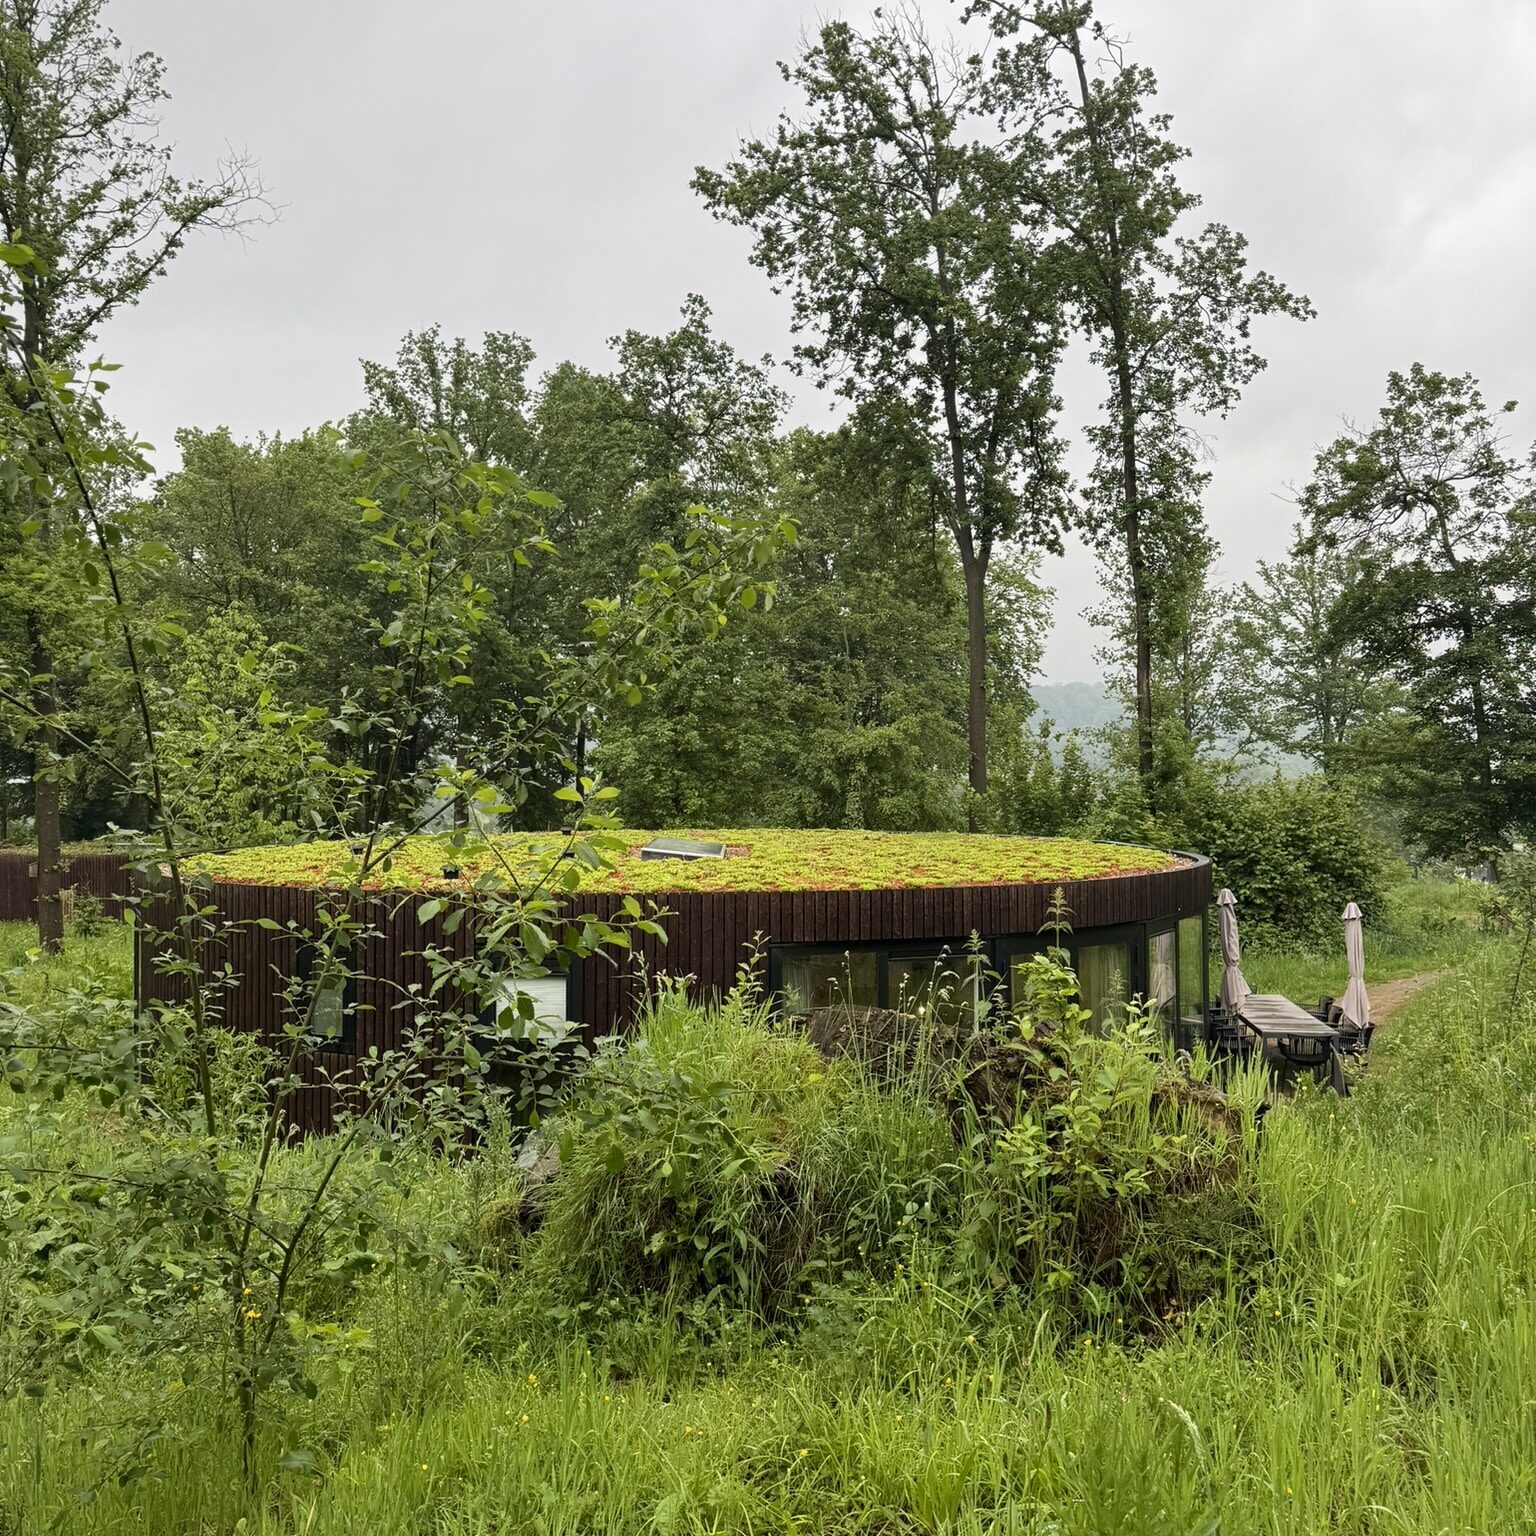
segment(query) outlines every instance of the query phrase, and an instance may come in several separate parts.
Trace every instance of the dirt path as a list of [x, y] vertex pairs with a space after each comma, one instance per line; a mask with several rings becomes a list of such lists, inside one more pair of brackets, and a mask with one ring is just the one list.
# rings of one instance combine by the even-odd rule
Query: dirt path
[[1443, 970], [1420, 974], [1375, 985], [1369, 986], [1372, 1020], [1377, 1029], [1386, 1024], [1401, 1007], [1420, 991], [1444, 978], [1449, 972]]

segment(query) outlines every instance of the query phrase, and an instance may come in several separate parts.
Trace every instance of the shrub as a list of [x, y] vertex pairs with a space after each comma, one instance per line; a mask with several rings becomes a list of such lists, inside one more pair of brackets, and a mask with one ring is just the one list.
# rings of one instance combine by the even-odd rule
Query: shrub
[[[1077, 1322], [1112, 1308], [1157, 1307], [1214, 1290], [1255, 1228], [1248, 1183], [1253, 1118], [1167, 1057], [1156, 1023], [1135, 1009], [1108, 1035], [1090, 1034], [1072, 973], [1059, 957], [1031, 961], [1021, 1014], [989, 1021], [971, 1039], [955, 1042], [937, 1071], [931, 1047], [863, 1062], [859, 1035], [837, 1040], [832, 1061], [742, 996], [703, 1014], [674, 991], [664, 992], [628, 1049], [605, 1048], [588, 1074], [580, 1104], [551, 1130], [562, 1157], [550, 1180], [515, 1207], [501, 1207], [479, 1237], [499, 1243], [518, 1272], [516, 1294], [561, 1316], [619, 1317], [660, 1304], [679, 1313], [718, 1300], [769, 1324], [818, 1294], [897, 1274], [916, 1257], [993, 1292], [1013, 1284]], [[884, 1035], [872, 1028], [868, 1048], [878, 1054]]]
[[581, 1308], [613, 1296], [661, 1296], [675, 1304], [722, 1297], [766, 1317], [778, 1313], [800, 1294], [806, 1276], [818, 1265], [868, 1257], [899, 1229], [913, 1190], [934, 1179], [955, 1148], [938, 1108], [902, 1094], [883, 1095], [847, 1063], [829, 1063], [800, 1035], [769, 1027], [766, 1012], [741, 996], [703, 1014], [670, 989], [659, 996], [633, 1043], [601, 1051], [589, 1072], [580, 1106], [556, 1125], [563, 1156], [527, 1251], [527, 1272], [552, 1293]]
[[1355, 795], [1318, 775], [1243, 784], [1206, 774], [1187, 793], [1179, 830], [1187, 845], [1211, 855], [1218, 884], [1230, 887], [1238, 899], [1245, 941], [1262, 945], [1338, 944], [1340, 913], [1349, 900], [1358, 902], [1369, 918], [1384, 914], [1386, 857]]

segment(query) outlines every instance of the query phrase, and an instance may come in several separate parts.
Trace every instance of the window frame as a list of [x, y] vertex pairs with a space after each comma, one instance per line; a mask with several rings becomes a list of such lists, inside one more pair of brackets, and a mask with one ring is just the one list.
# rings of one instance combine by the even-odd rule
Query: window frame
[[[563, 981], [565, 985], [564, 1024], [567, 1034], [583, 1027], [579, 1011], [580, 1004], [576, 965], [562, 971], [551, 971], [541, 976], [520, 978], [513, 975], [503, 974], [498, 977], [498, 985], [509, 983], [515, 987], [521, 982]], [[499, 1028], [499, 1009], [504, 999], [493, 996], [482, 1004], [476, 1015], [476, 1032], [482, 1034], [495, 1033]]]
[[[876, 1001], [870, 1005], [885, 1012], [891, 1007], [887, 983], [887, 964], [893, 960], [930, 960], [936, 964], [950, 956], [969, 960], [971, 955], [971, 940], [936, 940], [858, 941], [774, 944], [768, 948], [768, 988], [773, 997], [782, 1001], [784, 996], [784, 974], [787, 961], [810, 956], [857, 954], [874, 956]], [[995, 971], [994, 941], [983, 939], [975, 957], [989, 973]], [[989, 997], [997, 984], [990, 980], [980, 996]]]
[[1209, 906], [1183, 913], [1173, 919], [1178, 945], [1177, 957], [1180, 985], [1179, 1010], [1181, 1018], [1190, 1012], [1181, 993], [1185, 962], [1183, 926], [1186, 922], [1194, 921], [1199, 923], [1199, 948], [1196, 969], [1200, 982], [1200, 992], [1197, 1009], [1192, 1010], [1199, 1015], [1202, 1025], [1210, 1012], [1210, 929]]

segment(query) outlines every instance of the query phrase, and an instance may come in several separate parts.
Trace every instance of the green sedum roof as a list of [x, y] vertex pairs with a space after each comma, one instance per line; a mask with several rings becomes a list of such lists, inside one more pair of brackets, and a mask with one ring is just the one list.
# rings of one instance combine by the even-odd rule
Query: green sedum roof
[[[1165, 870], [1183, 863], [1179, 856], [1135, 846], [1061, 839], [957, 834], [751, 828], [747, 829], [603, 832], [600, 836], [613, 868], [582, 871], [580, 889], [636, 894], [687, 891], [786, 891], [870, 889], [1062, 882]], [[284, 885], [328, 885], [344, 879], [351, 857], [345, 842], [320, 842], [290, 846], [254, 848], [202, 859], [197, 866], [222, 882]], [[364, 883], [384, 889], [453, 890], [503, 866], [493, 854], [473, 843], [457, 849], [447, 837], [411, 838], [388, 868]], [[557, 833], [516, 833], [495, 837], [496, 850], [521, 882], [529, 879], [554, 858], [563, 844]], [[641, 860], [638, 849], [658, 834], [721, 842], [729, 849], [725, 860]], [[460, 880], [445, 880], [441, 870], [449, 863], [459, 866]]]

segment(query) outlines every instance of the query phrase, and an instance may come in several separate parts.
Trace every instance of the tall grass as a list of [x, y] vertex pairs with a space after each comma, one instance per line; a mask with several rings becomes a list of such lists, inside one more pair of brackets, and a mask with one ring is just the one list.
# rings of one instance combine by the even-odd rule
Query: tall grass
[[[0, 1531], [503, 1536], [510, 1532], [1093, 1533], [1527, 1533], [1536, 1528], [1536, 1143], [1517, 1109], [1535, 1085], [1536, 1006], [1510, 1003], [1507, 954], [1481, 945], [1472, 960], [1404, 1007], [1354, 1098], [1310, 1094], [1276, 1106], [1265, 1120], [1252, 1187], [1259, 1254], [1218, 1290], [1166, 1319], [1109, 1314], [1070, 1331], [1037, 1294], [955, 1270], [950, 1234], [921, 1220], [924, 1171], [942, 1143], [928, 1120], [807, 1055], [764, 1052], [752, 1093], [726, 1110], [743, 1140], [823, 1169], [826, 1216], [860, 1230], [893, 1214], [902, 1243], [880, 1265], [824, 1271], [793, 1319], [755, 1320], [740, 1304], [675, 1291], [633, 1304], [624, 1212], [612, 1213], [610, 1269], [583, 1282], [608, 1302], [578, 1311], [567, 1289], [498, 1246], [502, 1208], [516, 1194], [510, 1145], [463, 1164], [415, 1150], [402, 1214], [461, 1255], [438, 1268], [390, 1270], [336, 1303], [359, 1340], [268, 1456], [272, 1491], [258, 1502], [242, 1495], [234, 1439], [154, 1361], [124, 1357], [36, 1398], [13, 1397], [0, 1406]], [[657, 1034], [665, 1071], [698, 1077], [742, 1021], [698, 1016], [694, 1036]], [[130, 1428], [156, 1437], [147, 1474], [124, 1486], [113, 1479], [114, 1451]], [[580, 1232], [560, 1229], [602, 1184], [595, 1158], [549, 1251], [579, 1243]], [[818, 1144], [831, 1099], [849, 1146]]]

